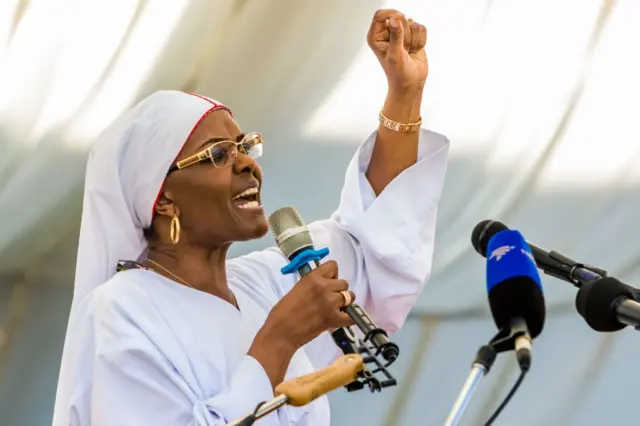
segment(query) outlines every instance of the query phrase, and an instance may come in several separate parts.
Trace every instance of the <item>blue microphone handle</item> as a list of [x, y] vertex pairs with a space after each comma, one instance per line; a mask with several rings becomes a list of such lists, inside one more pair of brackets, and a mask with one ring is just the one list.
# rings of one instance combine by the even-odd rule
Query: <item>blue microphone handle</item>
[[480, 348], [473, 364], [471, 370], [443, 426], [453, 426], [458, 425], [467, 408], [472, 396], [478, 385], [481, 378], [485, 376], [489, 371], [495, 360], [497, 354], [491, 345], [485, 345]]

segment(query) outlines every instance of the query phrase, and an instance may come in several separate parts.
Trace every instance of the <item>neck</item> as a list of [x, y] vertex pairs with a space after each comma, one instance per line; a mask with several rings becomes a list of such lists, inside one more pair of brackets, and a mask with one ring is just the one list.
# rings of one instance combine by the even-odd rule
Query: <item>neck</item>
[[150, 262], [147, 266], [162, 275], [181, 284], [185, 282], [190, 286], [198, 290], [214, 295], [235, 305], [234, 301], [227, 283], [225, 261], [229, 245], [215, 248], [206, 248], [199, 246], [184, 244], [178, 246], [170, 245], [161, 245], [149, 248], [147, 258], [165, 268], [168, 272]]

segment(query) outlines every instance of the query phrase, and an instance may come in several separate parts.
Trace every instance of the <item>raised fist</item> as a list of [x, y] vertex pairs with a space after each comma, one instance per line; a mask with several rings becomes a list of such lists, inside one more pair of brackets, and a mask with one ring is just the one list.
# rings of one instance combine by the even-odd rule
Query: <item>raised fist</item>
[[427, 39], [427, 31], [424, 26], [407, 18], [401, 13], [395, 10], [383, 9], [375, 12], [367, 37], [368, 44], [378, 59], [387, 77], [390, 91], [399, 92], [421, 91], [425, 84], [428, 73], [428, 66], [426, 54], [424, 49]]

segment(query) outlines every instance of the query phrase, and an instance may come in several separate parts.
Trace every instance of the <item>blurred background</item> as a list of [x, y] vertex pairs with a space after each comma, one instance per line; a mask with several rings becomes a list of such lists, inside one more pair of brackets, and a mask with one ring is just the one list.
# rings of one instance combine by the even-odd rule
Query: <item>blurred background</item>
[[[272, 0], [0, 0], [0, 423], [4, 426], [44, 426], [50, 423], [72, 289], [86, 155], [94, 137], [118, 114], [158, 88], [194, 91], [228, 103], [244, 131], [263, 131], [268, 148], [262, 162], [266, 177], [263, 199], [268, 212], [286, 203], [296, 205], [307, 222], [327, 216], [336, 208], [346, 165], [359, 144], [377, 127], [377, 114], [387, 92], [385, 78], [364, 40], [372, 15], [377, 8], [396, 8], [428, 27], [430, 71], [422, 109], [425, 127], [449, 136], [452, 152], [440, 210], [433, 274], [403, 330], [393, 338], [401, 346], [401, 356], [392, 368], [400, 384], [379, 394], [334, 392], [331, 396], [333, 425], [442, 425], [464, 381], [477, 348], [495, 333], [485, 294], [484, 261], [470, 246], [470, 232], [478, 221], [492, 217], [522, 231], [531, 241], [604, 268], [625, 282], [640, 284], [639, 210], [640, 206], [640, 54], [640, 2], [636, 0], [331, 0], [316, 1]], [[532, 371], [496, 425], [590, 425], [635, 424], [636, 385], [640, 380], [640, 336], [630, 330], [603, 335], [589, 329], [574, 309], [574, 287], [543, 276], [548, 313], [545, 331], [535, 342]], [[463, 424], [482, 424], [507, 392], [518, 371], [513, 355], [503, 355], [477, 390]], [[259, 241], [233, 247], [232, 256], [272, 244], [270, 235]]]

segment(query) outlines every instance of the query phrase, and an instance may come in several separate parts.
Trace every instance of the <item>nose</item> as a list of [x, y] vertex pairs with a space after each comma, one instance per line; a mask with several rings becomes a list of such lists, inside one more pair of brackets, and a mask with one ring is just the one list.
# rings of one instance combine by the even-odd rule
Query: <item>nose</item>
[[259, 166], [258, 166], [257, 162], [253, 158], [248, 155], [238, 151], [236, 159], [233, 165], [234, 173], [239, 174], [246, 173], [253, 174]]

